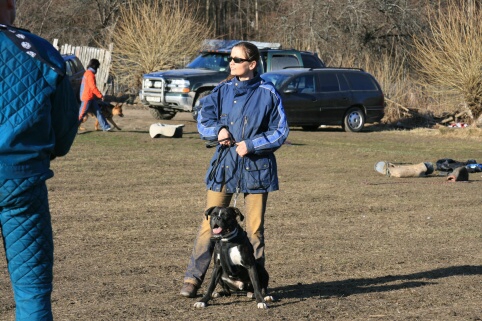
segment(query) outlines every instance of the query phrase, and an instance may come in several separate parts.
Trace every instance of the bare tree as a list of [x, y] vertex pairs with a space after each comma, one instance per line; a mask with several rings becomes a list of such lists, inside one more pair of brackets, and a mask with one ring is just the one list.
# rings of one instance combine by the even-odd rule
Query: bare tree
[[211, 28], [194, 17], [198, 9], [180, 5], [176, 0], [170, 3], [164, 3], [144, 1], [134, 6], [130, 5], [120, 8], [118, 22], [112, 35], [115, 50], [113, 54], [113, 71], [117, 78], [124, 79], [124, 83], [128, 83], [131, 87], [138, 88], [143, 74], [151, 71], [176, 67], [181, 63], [183, 57], [191, 56], [200, 49], [203, 40], [211, 36]]
[[446, 8], [429, 8], [428, 12], [429, 22], [429, 33], [424, 37], [415, 37], [413, 57], [417, 64], [417, 69], [422, 76], [423, 84], [437, 93], [441, 91], [452, 94], [454, 106], [459, 101], [463, 101], [471, 116], [472, 120], [477, 120], [482, 113], [482, 23], [482, 11], [480, 5], [474, 0], [460, 1], [450, 0]]

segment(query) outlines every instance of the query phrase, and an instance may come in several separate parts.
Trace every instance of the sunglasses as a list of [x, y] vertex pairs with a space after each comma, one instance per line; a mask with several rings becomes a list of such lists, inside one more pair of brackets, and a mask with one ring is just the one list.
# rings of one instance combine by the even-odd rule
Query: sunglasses
[[236, 63], [249, 62], [252, 60], [240, 58], [234, 57], [229, 57], [227, 58], [228, 62], [234, 61]]

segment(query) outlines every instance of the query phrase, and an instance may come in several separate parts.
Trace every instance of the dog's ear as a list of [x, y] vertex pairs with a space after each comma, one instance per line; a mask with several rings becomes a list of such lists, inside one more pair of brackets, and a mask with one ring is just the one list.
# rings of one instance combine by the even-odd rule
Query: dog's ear
[[236, 216], [239, 216], [241, 222], [242, 221], [244, 220], [244, 216], [240, 211], [239, 209], [235, 207], [231, 207], [236, 214]]
[[208, 220], [208, 216], [210, 216], [212, 212], [216, 207], [217, 206], [215, 206], [208, 208], [205, 212], [205, 216], [207, 221]]

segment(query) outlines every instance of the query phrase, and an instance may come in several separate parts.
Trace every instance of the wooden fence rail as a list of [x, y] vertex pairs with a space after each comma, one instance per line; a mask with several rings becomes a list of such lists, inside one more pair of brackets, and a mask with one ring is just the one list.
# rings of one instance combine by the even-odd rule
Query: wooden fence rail
[[111, 66], [112, 60], [112, 56], [113, 44], [110, 44], [108, 49], [97, 48], [93, 47], [81, 46], [75, 46], [67, 44], [62, 45], [59, 50], [58, 44], [58, 39], [54, 39], [53, 45], [60, 51], [61, 54], [75, 54], [86, 68], [90, 60], [94, 58], [99, 60], [100, 64], [100, 67], [96, 75], [96, 80], [97, 86], [101, 92], [105, 95], [108, 91], [112, 93], [111, 83], [109, 80], [109, 74]]

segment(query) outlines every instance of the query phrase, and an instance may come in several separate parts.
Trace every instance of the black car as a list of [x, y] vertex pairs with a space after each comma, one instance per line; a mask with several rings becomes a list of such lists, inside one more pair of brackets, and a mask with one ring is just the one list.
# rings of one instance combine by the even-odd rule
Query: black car
[[273, 71], [260, 75], [263, 79], [273, 83], [281, 95], [289, 126], [300, 126], [305, 130], [315, 130], [321, 125], [341, 125], [346, 132], [358, 132], [362, 130], [365, 124], [380, 121], [384, 115], [384, 95], [379, 84], [372, 75], [360, 69], [338, 68], [327, 68], [317, 69], [298, 68]]
[[84, 72], [85, 72], [85, 69], [78, 57], [74, 55], [66, 55], [62, 55], [62, 56], [66, 64], [66, 73], [69, 77], [73, 90], [79, 103], [80, 103], [80, 89]]

